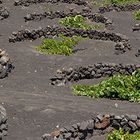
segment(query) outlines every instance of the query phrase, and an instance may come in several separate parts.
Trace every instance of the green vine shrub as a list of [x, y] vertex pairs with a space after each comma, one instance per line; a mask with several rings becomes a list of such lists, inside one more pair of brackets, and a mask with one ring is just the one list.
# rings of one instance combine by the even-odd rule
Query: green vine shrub
[[95, 85], [90, 85], [92, 86], [86, 85], [75, 85], [72, 87], [74, 95], [84, 96], [88, 96], [94, 98], [106, 98], [115, 99], [126, 100], [134, 102], [140, 102], [140, 69], [138, 69], [131, 75], [115, 75], [111, 77], [106, 80], [101, 81], [99, 84]]
[[52, 54], [63, 55], [67, 55], [67, 56], [72, 54], [73, 52], [73, 47], [78, 44], [78, 43], [81, 39], [81, 37], [74, 36], [72, 37], [66, 37], [62, 35], [58, 36], [60, 37], [60, 40], [50, 39], [46, 38], [48, 39], [44, 39], [41, 45], [36, 47], [36, 50], [43, 54]]
[[111, 4], [122, 5], [135, 4], [140, 3], [140, 1], [138, 0], [103, 0], [103, 3], [106, 4]]
[[140, 20], [140, 8], [139, 10], [134, 12], [133, 14], [135, 19], [138, 20]]
[[102, 0], [100, 3], [98, 0], [94, 0], [91, 2], [95, 5], [101, 6], [113, 4], [120, 6], [118, 5], [124, 5], [135, 4], [139, 4], [140, 2], [139, 0]]
[[80, 28], [85, 30], [92, 29], [98, 29], [104, 26], [101, 24], [88, 25], [86, 22], [85, 18], [84, 17], [80, 15], [77, 15], [73, 17], [72, 16], [70, 17], [66, 17], [62, 19], [60, 19], [59, 23], [64, 26], [74, 28]]
[[133, 133], [135, 134], [131, 134], [128, 132], [124, 132], [124, 131], [121, 127], [119, 130], [115, 130], [110, 134], [108, 135], [107, 140], [140, 140], [140, 133], [138, 132]]

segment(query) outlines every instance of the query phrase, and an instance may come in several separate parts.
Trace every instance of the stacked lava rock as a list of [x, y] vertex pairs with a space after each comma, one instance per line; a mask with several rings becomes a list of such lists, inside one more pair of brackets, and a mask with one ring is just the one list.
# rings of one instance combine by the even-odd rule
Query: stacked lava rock
[[102, 13], [114, 11], [120, 12], [121, 11], [130, 11], [139, 10], [140, 8], [140, 4], [136, 4], [124, 5], [119, 5], [114, 4], [105, 6], [99, 8], [99, 13]]
[[139, 31], [140, 29], [140, 24], [136, 24], [132, 27], [132, 31]]
[[47, 2], [50, 3], [59, 3], [57, 2], [67, 3], [71, 4], [72, 3], [79, 5], [85, 5], [86, 7], [87, 3], [87, 2], [84, 1], [86, 0], [16, 0], [14, 4], [16, 6], [22, 5], [23, 6], [28, 6], [32, 4], [43, 3]]
[[8, 58], [8, 54], [4, 51], [0, 49], [0, 79], [4, 78], [9, 75], [7, 74], [10, 73], [13, 68], [12, 64], [9, 57]]
[[120, 64], [110, 64], [102, 63], [98, 63], [90, 66], [85, 66], [87, 67], [82, 66], [74, 68], [65, 69], [59, 70], [57, 71], [57, 75], [51, 78], [51, 84], [54, 85], [63, 85], [69, 82], [80, 81], [78, 80], [88, 79], [92, 79], [104, 77], [109, 76], [113, 76], [113, 75], [118, 73], [120, 74], [124, 74], [129, 75], [133, 73], [136, 69], [140, 68], [140, 65], [130, 64], [126, 65]]
[[128, 38], [125, 36], [121, 34], [116, 33], [112, 33], [103, 31], [93, 30], [86, 30], [73, 28], [63, 27], [51, 27], [49, 26], [47, 27], [43, 29], [43, 28], [32, 30], [33, 31], [27, 30], [27, 29], [16, 32], [13, 32], [11, 37], [9, 37], [9, 42], [17, 42], [27, 40], [34, 40], [41, 37], [49, 38], [53, 36], [59, 36], [60, 33], [64, 35], [64, 36], [71, 37], [75, 35], [76, 36], [80, 36], [84, 38], [90, 37], [88, 38], [93, 39], [107, 41], [112, 41], [116, 43], [115, 48], [116, 54], [123, 53], [127, 52], [126, 51], [131, 49], [130, 43]]
[[54, 131], [53, 132], [49, 134], [45, 134], [42, 136], [43, 140], [52, 140], [50, 139], [59, 140], [75, 140], [73, 139], [80, 140], [84, 140], [91, 137], [96, 135], [100, 135], [108, 133], [114, 130], [115, 129], [119, 130], [117, 129], [121, 128], [125, 131], [129, 131], [131, 133], [135, 132], [140, 130], [140, 116], [134, 115], [127, 115], [129, 114], [119, 116], [117, 115], [112, 115], [104, 114], [106, 115], [100, 114], [95, 117], [89, 120], [81, 122], [81, 123], [74, 124], [70, 126], [65, 127], [58, 130]]
[[140, 57], [140, 49], [138, 49], [137, 53], [135, 55], [136, 57]]
[[33, 20], [38, 21], [43, 19], [46, 18], [54, 19], [55, 18], [62, 18], [69, 17], [73, 16], [80, 15], [91, 20], [91, 21], [99, 23], [100, 22], [106, 25], [108, 25], [112, 24], [112, 21], [102, 15], [98, 13], [93, 14], [90, 12], [83, 10], [82, 12], [72, 12], [74, 11], [67, 13], [66, 13], [63, 11], [59, 11], [53, 12], [53, 11], [41, 13], [41, 14], [34, 13], [30, 14], [28, 14], [24, 17], [25, 21], [25, 22]]
[[9, 17], [9, 13], [7, 9], [5, 7], [1, 6], [0, 7], [0, 20], [1, 20], [5, 19]]
[[4, 135], [5, 137], [7, 134], [8, 127], [7, 122], [7, 117], [5, 107], [4, 109], [1, 105], [0, 108], [0, 139], [2, 139]]

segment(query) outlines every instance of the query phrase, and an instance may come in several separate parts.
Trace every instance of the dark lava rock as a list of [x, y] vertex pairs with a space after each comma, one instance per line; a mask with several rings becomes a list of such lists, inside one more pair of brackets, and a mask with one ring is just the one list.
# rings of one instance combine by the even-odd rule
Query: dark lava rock
[[4, 107], [0, 106], [0, 137], [2, 140], [3, 136], [6, 136], [7, 134], [8, 127], [7, 122], [7, 116], [6, 111]]
[[44, 2], [49, 3], [59, 3], [57, 2], [67, 3], [71, 4], [72, 3], [79, 5], [85, 5], [86, 7], [87, 4], [88, 3], [84, 1], [86, 0], [16, 0], [14, 3], [15, 6], [21, 6], [19, 5], [24, 6], [28, 6], [32, 4], [42, 3], [46, 3]]
[[1, 6], [0, 9], [0, 20], [1, 20], [5, 19], [9, 17], [9, 12], [5, 7]]

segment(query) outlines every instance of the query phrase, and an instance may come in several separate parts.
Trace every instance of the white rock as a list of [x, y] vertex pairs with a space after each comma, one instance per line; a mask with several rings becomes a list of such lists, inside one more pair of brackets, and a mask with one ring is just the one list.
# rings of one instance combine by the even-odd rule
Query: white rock
[[2, 56], [1, 59], [3, 61], [6, 63], [9, 62], [10, 58], [6, 56]]

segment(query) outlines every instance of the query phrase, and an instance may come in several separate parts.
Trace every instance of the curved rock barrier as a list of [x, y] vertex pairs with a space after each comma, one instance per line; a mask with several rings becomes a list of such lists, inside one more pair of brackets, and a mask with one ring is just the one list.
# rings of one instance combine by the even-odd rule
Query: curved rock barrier
[[12, 67], [12, 63], [8, 55], [5, 51], [0, 49], [0, 79], [5, 78], [7, 75], [8, 77], [8, 75], [14, 67], [13, 65]]
[[137, 53], [135, 55], [136, 57], [140, 57], [140, 49], [138, 49]]
[[102, 63], [98, 63], [91, 66], [87, 66], [87, 67], [82, 66], [74, 68], [70, 68], [65, 70], [66, 69], [59, 70], [57, 71], [57, 75], [51, 78], [51, 84], [54, 85], [63, 85], [69, 82], [76, 82], [80, 80], [89, 79], [102, 78], [100, 77], [113, 76], [115, 74], [124, 74], [129, 75], [133, 73], [136, 69], [140, 68], [140, 65], [128, 64], [129, 65], [117, 64], [108, 64]]
[[102, 135], [110, 132], [116, 129], [122, 128], [124, 131], [128, 131], [131, 133], [135, 132], [136, 131], [140, 131], [140, 116], [134, 115], [127, 115], [129, 114], [118, 116], [119, 115], [109, 114], [100, 114], [95, 117], [91, 118], [90, 120], [84, 121], [80, 123], [72, 124], [74, 125], [64, 127], [52, 132], [49, 134], [45, 134], [42, 136], [43, 140], [52, 140], [50, 139], [59, 140], [74, 140], [72, 139], [79, 140], [84, 140], [93, 136], [98, 135]]
[[15, 6], [21, 6], [19, 5], [24, 6], [28, 6], [32, 4], [42, 3], [46, 3], [44, 2], [49, 3], [53, 3], [51, 4], [60, 2], [65, 3], [72, 4], [73, 3], [78, 5], [82, 5], [86, 6], [87, 4], [88, 3], [84, 0], [16, 0], [14, 3]]
[[5, 7], [1, 6], [0, 7], [0, 20], [1, 20], [5, 19], [9, 17], [9, 12]]
[[139, 31], [140, 29], [140, 24], [136, 24], [132, 27], [132, 31]]
[[63, 18], [71, 16], [82, 15], [82, 16], [87, 18], [91, 20], [92, 21], [99, 23], [100, 22], [105, 24], [106, 25], [112, 24], [112, 21], [102, 15], [97, 13], [93, 14], [88, 12], [83, 11], [81, 12], [72, 12], [66, 13], [63, 11], [55, 11], [57, 12], [49, 11], [51, 12], [46, 12], [39, 14], [34, 13], [30, 14], [28, 14], [24, 17], [25, 21], [25, 22], [30, 21], [39, 21], [45, 18], [53, 19], [56, 18]]
[[4, 135], [5, 136], [6, 136], [8, 132], [7, 133], [8, 129], [7, 120], [7, 116], [6, 111], [4, 107], [0, 106], [0, 139], [2, 139]]
[[130, 42], [129, 44], [129, 39], [125, 36], [121, 34], [116, 33], [104, 32], [106, 31], [89, 30], [78, 29], [62, 27], [51, 27], [49, 26], [43, 29], [42, 28], [30, 31], [31, 30], [27, 30], [27, 29], [16, 32], [13, 32], [11, 37], [9, 37], [9, 42], [13, 42], [13, 43], [22, 41], [27, 40], [34, 40], [38, 38], [43, 37], [47, 38], [51, 36], [58, 36], [60, 33], [65, 35], [71, 37], [75, 35], [76, 36], [80, 36], [84, 38], [90, 37], [88, 38], [92, 39], [108, 41], [111, 41], [116, 42], [115, 48], [116, 54], [125, 53], [126, 51], [131, 49]]
[[122, 5], [117, 5], [114, 4], [105, 6], [99, 8], [99, 13], [102, 13], [114, 11], [120, 12], [121, 11], [132, 11], [139, 10], [140, 8], [140, 4], [136, 4]]

